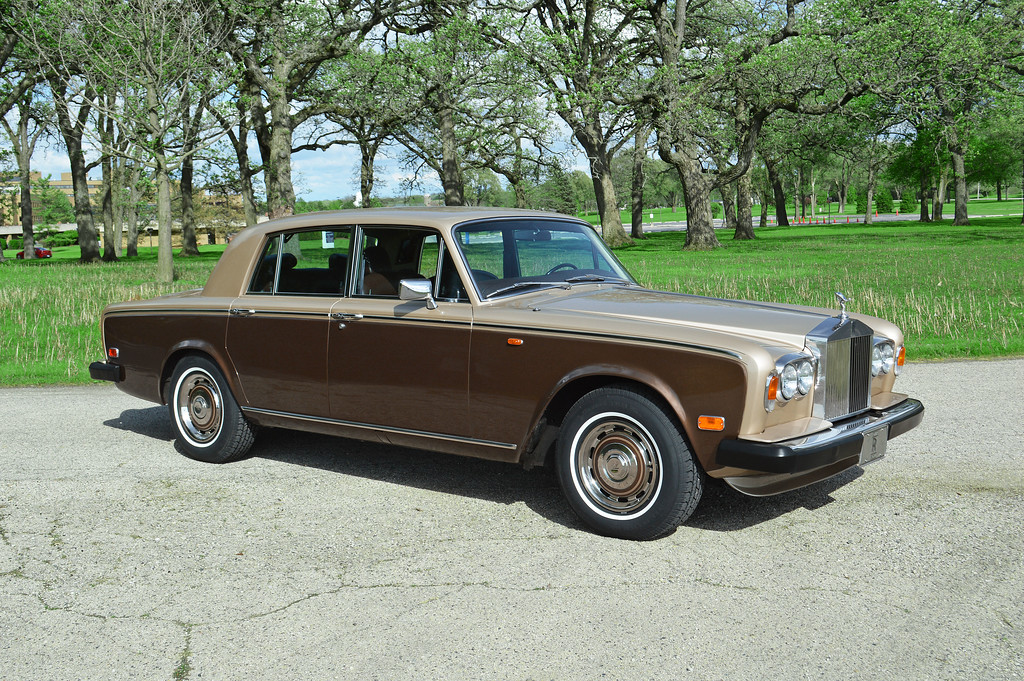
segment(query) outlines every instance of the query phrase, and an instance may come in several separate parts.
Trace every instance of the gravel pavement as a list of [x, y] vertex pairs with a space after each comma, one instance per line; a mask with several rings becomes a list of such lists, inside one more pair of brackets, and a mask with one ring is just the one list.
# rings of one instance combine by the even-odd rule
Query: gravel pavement
[[885, 459], [808, 489], [760, 500], [713, 486], [691, 520], [666, 539], [638, 544], [593, 536], [572, 517], [550, 472], [305, 434], [264, 430], [248, 460], [220, 466], [195, 463], [176, 452], [166, 409], [124, 395], [111, 386], [0, 390], [0, 679], [684, 679], [1023, 679], [1024, 663], [1024, 359], [910, 365], [898, 385], [927, 404], [922, 426], [891, 442]]

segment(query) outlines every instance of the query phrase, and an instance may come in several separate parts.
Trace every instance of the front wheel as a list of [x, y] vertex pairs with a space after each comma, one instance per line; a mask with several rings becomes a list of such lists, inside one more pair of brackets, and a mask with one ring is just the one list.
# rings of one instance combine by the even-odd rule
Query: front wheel
[[254, 441], [254, 430], [244, 417], [219, 368], [207, 357], [192, 355], [179, 360], [171, 377], [168, 407], [183, 452], [191, 458], [210, 463], [223, 463], [244, 456]]
[[558, 439], [556, 469], [561, 488], [574, 512], [590, 528], [603, 535], [638, 540], [652, 539], [670, 532], [691, 515], [700, 499], [703, 487], [699, 469], [674, 419], [653, 399], [645, 393], [628, 387], [615, 387], [596, 390], [584, 396], [571, 408], [562, 425]]

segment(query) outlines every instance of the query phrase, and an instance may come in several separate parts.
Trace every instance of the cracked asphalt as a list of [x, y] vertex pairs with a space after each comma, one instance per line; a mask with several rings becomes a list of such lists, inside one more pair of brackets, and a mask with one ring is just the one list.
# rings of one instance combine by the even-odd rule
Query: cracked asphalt
[[761, 500], [712, 487], [692, 519], [668, 538], [642, 544], [602, 538], [585, 532], [568, 511], [551, 473], [391, 447], [281, 431], [264, 431], [247, 460], [222, 466], [195, 463], [176, 452], [166, 411], [105, 386], [0, 390], [0, 679], [681, 679], [1022, 679], [1024, 667], [1024, 359], [910, 365], [898, 386], [926, 402], [925, 423], [891, 443], [885, 459], [811, 488]]

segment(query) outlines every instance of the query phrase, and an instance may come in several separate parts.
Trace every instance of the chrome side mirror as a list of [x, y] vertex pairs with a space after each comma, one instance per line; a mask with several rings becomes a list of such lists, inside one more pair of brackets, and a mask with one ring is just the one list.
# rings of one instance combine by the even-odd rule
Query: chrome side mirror
[[432, 284], [427, 279], [404, 279], [400, 281], [399, 297], [401, 300], [414, 301], [422, 300], [426, 302], [427, 309], [432, 310], [436, 309], [438, 306], [432, 294]]

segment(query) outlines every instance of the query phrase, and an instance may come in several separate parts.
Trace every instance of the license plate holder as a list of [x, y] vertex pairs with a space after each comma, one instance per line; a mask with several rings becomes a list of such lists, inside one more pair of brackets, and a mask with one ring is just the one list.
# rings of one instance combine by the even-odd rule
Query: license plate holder
[[863, 465], [879, 460], [885, 456], [888, 437], [888, 425], [883, 425], [864, 432], [863, 441], [858, 464]]

